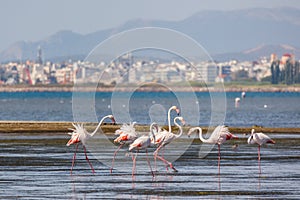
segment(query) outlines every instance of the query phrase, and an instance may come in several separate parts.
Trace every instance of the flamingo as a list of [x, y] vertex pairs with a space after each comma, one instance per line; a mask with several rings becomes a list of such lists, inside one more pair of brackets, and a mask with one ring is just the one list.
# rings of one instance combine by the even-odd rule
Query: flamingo
[[214, 144], [218, 144], [218, 168], [220, 172], [220, 161], [221, 157], [220, 150], [220, 145], [227, 141], [227, 140], [234, 139], [238, 139], [238, 137], [229, 132], [228, 128], [223, 125], [218, 125], [214, 130], [212, 134], [209, 139], [204, 139], [202, 135], [202, 131], [201, 127], [197, 127], [191, 128], [187, 134], [189, 137], [194, 131], [198, 130], [200, 139], [203, 143]]
[[150, 126], [150, 131], [148, 136], [146, 135], [141, 136], [136, 139], [129, 147], [129, 151], [131, 151], [134, 149], [136, 149], [136, 155], [133, 159], [132, 177], [134, 177], [136, 163], [136, 159], [138, 151], [142, 149], [145, 149], [146, 151], [146, 155], [148, 164], [153, 177], [154, 177], [154, 174], [151, 167], [150, 162], [148, 158], [148, 152], [147, 148], [151, 146], [151, 138], [152, 136], [155, 140], [154, 130], [152, 129], [155, 127], [157, 131], [158, 127], [157, 125], [154, 121]]
[[114, 162], [117, 152], [121, 149], [124, 144], [130, 144], [135, 140], [137, 139], [137, 134], [135, 130], [134, 126], [136, 123], [137, 122], [133, 122], [128, 125], [127, 124], [123, 124], [121, 128], [115, 131], [116, 134], [120, 134], [119, 135], [114, 141], [115, 143], [119, 143], [120, 144], [116, 151], [115, 150], [112, 162], [112, 165], [110, 169], [110, 173], [112, 173], [113, 168], [114, 164]]
[[175, 110], [178, 116], [180, 113], [179, 107], [178, 109], [177, 106], [173, 106], [169, 108], [168, 113], [168, 124], [169, 132], [171, 132], [171, 116], [170, 115], [172, 110]]
[[[152, 143], [156, 144], [158, 146], [162, 143], [163, 139], [164, 138], [166, 134], [170, 133], [172, 131], [171, 128], [171, 111], [173, 110], [177, 111], [176, 112], [178, 116], [180, 112], [179, 108], [176, 107], [178, 106], [171, 106], [168, 111], [168, 126], [169, 130], [168, 131], [164, 129], [163, 130], [159, 127], [158, 126], [158, 131], [157, 131], [153, 134], [155, 134], [155, 139], [156, 137], [155, 141], [153, 138], [151, 139]], [[156, 158], [154, 159], [155, 165], [155, 171], [156, 169]]]
[[83, 146], [85, 157], [91, 168], [93, 173], [95, 173], [94, 169], [88, 158], [85, 145], [87, 140], [88, 139], [94, 136], [94, 135], [98, 130], [103, 121], [108, 118], [112, 120], [113, 123], [115, 123], [115, 119], [114, 119], [113, 115], [108, 115], [106, 116], [105, 116], [101, 119], [96, 128], [92, 133], [89, 133], [83, 126], [83, 124], [76, 123], [72, 123], [75, 129], [69, 129], [73, 131], [73, 132], [67, 134], [71, 135], [71, 139], [67, 142], [66, 146], [70, 146], [72, 144], [76, 144], [76, 148], [74, 154], [72, 162], [71, 173], [72, 176], [72, 172], [76, 158], [76, 153], [78, 148], [78, 144], [81, 142]]
[[[259, 133], [255, 133], [255, 129], [252, 129], [251, 132], [251, 134], [247, 141], [249, 145], [250, 144], [256, 144], [254, 143], [258, 144], [258, 156], [259, 170], [260, 168], [260, 158], [261, 160], [260, 153], [260, 149], [261, 145], [268, 143], [273, 144], [275, 144], [275, 141], [273, 140], [268, 136], [260, 132]], [[261, 173], [261, 170], [260, 171]]]
[[158, 155], [160, 150], [164, 147], [172, 142], [173, 140], [178, 138], [182, 136], [183, 131], [181, 126], [177, 123], [177, 120], [180, 120], [183, 126], [185, 123], [183, 117], [175, 117], [174, 119], [174, 123], [179, 129], [179, 134], [175, 134], [170, 131], [165, 133], [163, 138], [158, 147], [154, 153], [154, 158], [156, 161], [156, 157], [157, 158], [161, 160], [168, 166], [176, 172], [178, 171], [174, 167], [171, 162], [168, 161], [162, 157]]
[[172, 131], [171, 128], [171, 116], [170, 116], [172, 109], [173, 111], [174, 109], [179, 116], [180, 111], [176, 106], [173, 106], [169, 108], [168, 113], [168, 126], [169, 130], [168, 131], [166, 130], [161, 130], [159, 127], [159, 129], [156, 133], [155, 131], [155, 136], [156, 140], [151, 141], [155, 144], [159, 145], [162, 141], [163, 137], [164, 138], [166, 134], [171, 132]]

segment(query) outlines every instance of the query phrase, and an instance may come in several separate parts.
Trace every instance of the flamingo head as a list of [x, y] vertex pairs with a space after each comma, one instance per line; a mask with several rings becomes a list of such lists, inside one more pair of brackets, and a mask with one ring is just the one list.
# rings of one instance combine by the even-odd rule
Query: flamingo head
[[86, 131], [83, 126], [83, 124], [71, 124], [73, 125], [75, 129], [69, 129], [73, 131], [73, 132], [67, 134], [71, 135], [71, 138], [66, 145], [69, 146], [72, 144], [78, 143], [80, 142], [84, 142], [86, 138]]
[[176, 111], [177, 115], [181, 114], [180, 113], [180, 109], [176, 106], [172, 106], [171, 109]]
[[182, 122], [183, 127], [186, 123], [183, 117], [177, 117], [179, 121], [180, 120], [181, 124]]
[[113, 115], [108, 115], [108, 119], [109, 117], [111, 119], [113, 124], [115, 125], [116, 123], [115, 119]]
[[191, 134], [195, 131], [198, 131], [196, 132], [200, 131], [201, 128], [199, 127], [200, 128], [196, 127], [195, 128], [191, 128], [188, 132], [187, 134], [189, 138]]
[[255, 131], [255, 129], [252, 129], [251, 131], [251, 135], [253, 135]]

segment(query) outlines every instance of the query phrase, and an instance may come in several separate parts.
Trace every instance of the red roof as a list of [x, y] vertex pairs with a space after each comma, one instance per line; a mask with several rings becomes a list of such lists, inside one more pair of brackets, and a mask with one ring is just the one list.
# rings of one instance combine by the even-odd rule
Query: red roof
[[288, 53], [286, 53], [282, 56], [287, 57], [292, 57], [292, 55]]

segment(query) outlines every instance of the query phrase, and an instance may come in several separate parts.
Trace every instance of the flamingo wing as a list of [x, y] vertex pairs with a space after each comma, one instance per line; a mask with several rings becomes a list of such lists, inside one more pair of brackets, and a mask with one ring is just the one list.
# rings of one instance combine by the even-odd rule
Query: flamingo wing
[[270, 143], [275, 144], [275, 141], [270, 138], [270, 137], [265, 134], [261, 133], [255, 133], [253, 136], [255, 142], [260, 145], [267, 143]]
[[135, 140], [134, 141], [131, 145], [130, 143], [129, 150], [130, 151], [134, 149], [142, 149], [147, 147], [148, 145], [148, 140], [149, 140], [151, 139], [147, 136], [142, 136], [140, 137]]

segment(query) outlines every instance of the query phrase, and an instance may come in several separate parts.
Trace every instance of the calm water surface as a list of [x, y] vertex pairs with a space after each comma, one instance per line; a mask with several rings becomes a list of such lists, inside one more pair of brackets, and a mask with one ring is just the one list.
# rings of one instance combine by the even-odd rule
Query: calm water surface
[[[276, 93], [266, 92], [248, 92], [246, 98], [242, 99], [238, 108], [235, 107], [234, 99], [241, 96], [239, 92], [227, 92], [224, 101], [226, 110], [223, 114], [225, 118], [225, 124], [229, 126], [245, 126], [247, 127], [255, 125], [269, 127], [300, 127], [299, 118], [300, 120], [300, 93], [280, 92]], [[186, 116], [183, 116], [190, 125], [202, 125], [206, 126], [211, 123], [212, 107], [211, 96], [209, 92], [200, 93], [196, 93], [196, 99], [189, 93], [180, 93], [179, 97], [170, 92], [135, 92], [132, 96], [128, 97], [128, 105], [124, 105], [129, 111], [131, 121], [136, 121], [141, 124], [150, 124], [153, 120], [160, 124], [166, 124], [166, 112], [170, 106], [175, 105], [182, 107], [184, 106], [179, 104], [183, 102], [186, 104], [182, 113]], [[72, 109], [72, 92], [44, 92], [36, 93], [25, 92], [23, 93], [0, 93], [0, 100], [1, 104], [0, 111], [0, 120], [22, 120], [29, 121], [33, 120], [42, 121], [74, 121]], [[98, 118], [112, 113], [112, 93], [108, 92], [101, 92], [91, 97], [95, 99], [95, 104], [88, 106], [95, 109]], [[190, 115], [196, 105], [199, 110], [198, 117], [199, 121], [187, 120], [194, 117]], [[120, 123], [128, 123], [128, 121], [121, 121], [116, 114], [116, 120]], [[83, 99], [91, 96], [89, 93], [81, 95]], [[151, 116], [153, 110], [159, 114]], [[85, 121], [91, 121], [87, 118]]]
[[[132, 178], [131, 169], [132, 164], [130, 156], [127, 156], [127, 148], [122, 149], [116, 159], [116, 170], [110, 175], [109, 166], [102, 163], [110, 161], [116, 146], [101, 137], [98, 138], [97, 152], [88, 146], [88, 154], [96, 172], [94, 176], [89, 168], [80, 145], [72, 177], [70, 173], [71, 162], [75, 146], [66, 147], [65, 145], [69, 137], [62, 133], [6, 134], [1, 133], [0, 138], [0, 199], [7, 199], [113, 199], [211, 199], [300, 199], [300, 170], [299, 172], [300, 158], [299, 154], [300, 146], [300, 136], [295, 134], [269, 134], [276, 141], [275, 145], [264, 146], [261, 150], [261, 174], [259, 171], [257, 159], [257, 146], [246, 144], [247, 136], [239, 134], [240, 139], [223, 144], [221, 148], [221, 162], [220, 175], [217, 166], [218, 161], [216, 145], [205, 158], [199, 158], [198, 153], [201, 145], [198, 139], [194, 140], [182, 156], [173, 163], [179, 172], [166, 171], [164, 167], [159, 166], [155, 178], [153, 178], [144, 159], [145, 153], [139, 153], [137, 160], [137, 169], [135, 179]], [[190, 143], [193, 139], [185, 137], [175, 143], [175, 147], [172, 151], [165, 149], [165, 155], [168, 159], [168, 153], [177, 156], [181, 154], [180, 144]], [[237, 149], [232, 148], [232, 144], [239, 144]], [[150, 159], [153, 167], [153, 159]]]
[[[65, 147], [70, 135], [63, 133], [26, 133], [10, 134], [0, 133], [0, 199], [103, 199], [107, 198], [126, 199], [240, 199], [300, 199], [300, 193], [300, 158], [299, 154], [300, 146], [300, 136], [296, 134], [279, 134], [269, 135], [277, 141], [275, 145], [264, 146], [261, 150], [262, 157], [260, 174], [257, 158], [257, 146], [247, 144], [247, 136], [239, 135], [240, 139], [226, 143], [221, 148], [222, 155], [220, 173], [218, 171], [217, 147], [215, 147], [203, 158], [199, 158], [200, 144], [198, 139], [182, 137], [163, 152], [165, 157], [172, 160], [178, 172], [167, 171], [162, 163], [158, 162], [156, 176], [152, 178], [145, 157], [145, 152], [139, 153], [137, 159], [137, 170], [134, 180], [131, 173], [132, 165], [131, 157], [125, 146], [117, 156], [115, 164], [116, 170], [110, 175], [109, 168], [113, 154], [117, 147], [111, 143], [113, 135], [108, 139], [99, 133], [92, 142], [87, 145], [90, 159], [96, 171], [94, 176], [87, 163], [80, 145], [73, 176], [70, 176], [71, 162], [75, 146]], [[225, 124], [229, 126], [240, 126], [249, 127], [255, 125], [270, 127], [300, 127], [300, 118], [299, 93], [261, 93], [257, 92], [247, 93], [247, 97], [241, 100], [239, 107], [235, 107], [234, 98], [240, 97], [240, 93], [226, 93], [226, 113]], [[62, 92], [43, 92], [41, 93], [0, 93], [0, 120], [73, 121], [72, 102], [72, 93]], [[136, 121], [141, 124], [149, 124], [153, 119], [160, 124], [166, 124], [166, 111], [172, 105], [180, 105], [180, 100], [172, 93], [135, 92], [129, 99], [128, 104], [123, 107], [128, 108], [132, 121]], [[209, 125], [212, 112], [210, 93], [197, 93], [197, 99], [192, 98], [189, 93], [184, 93], [179, 98], [184, 98], [184, 102], [189, 102], [184, 113], [188, 115], [194, 105], [199, 106], [199, 122], [193, 123], [186, 120], [189, 125]], [[90, 105], [96, 109], [98, 118], [112, 113], [111, 104], [111, 93], [96, 93], [95, 98], [95, 105]], [[233, 144], [238, 144], [238, 149], [233, 149]], [[153, 157], [150, 156], [152, 165], [154, 169]], [[162, 111], [158, 116], [155, 111]], [[151, 155], [154, 149], [149, 149]], [[116, 115], [117, 122], [121, 123]], [[189, 119], [189, 115], [184, 118]]]

